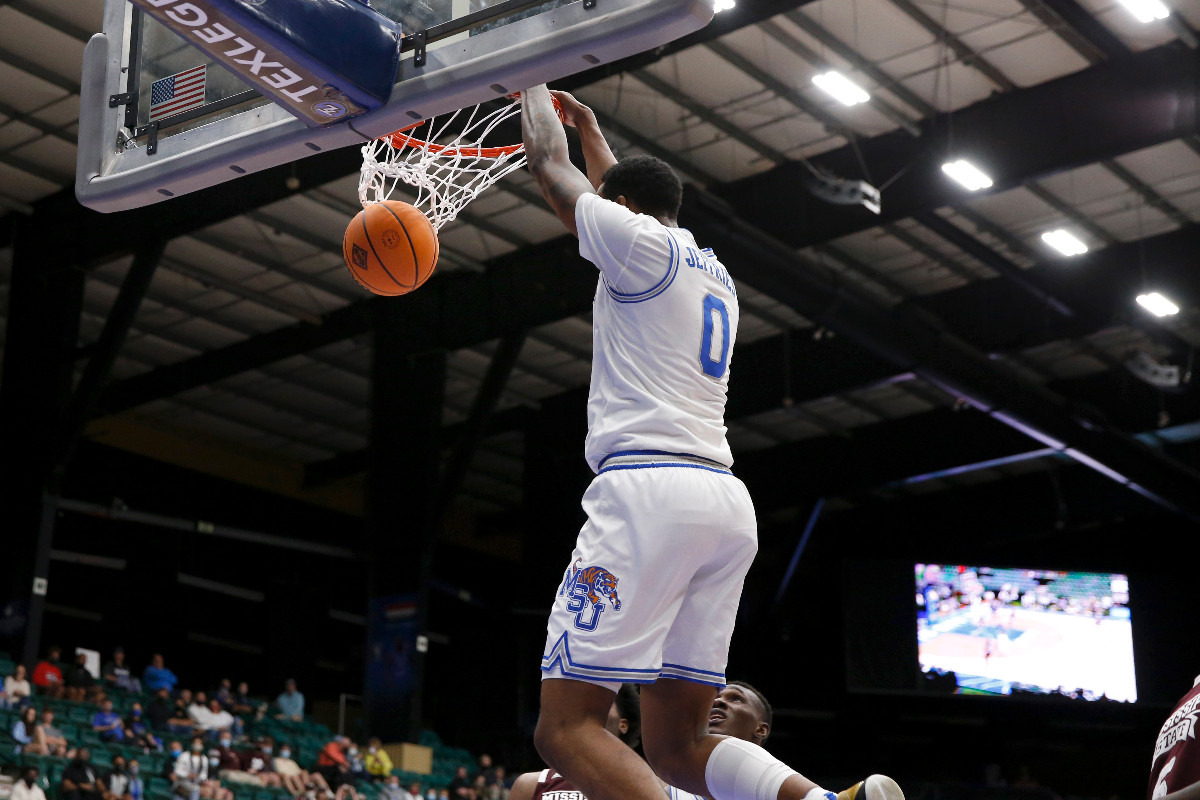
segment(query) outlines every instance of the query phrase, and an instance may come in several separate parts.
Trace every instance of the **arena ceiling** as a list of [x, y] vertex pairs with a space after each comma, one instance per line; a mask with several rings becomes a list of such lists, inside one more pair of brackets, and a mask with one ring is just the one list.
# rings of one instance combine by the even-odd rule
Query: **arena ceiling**
[[[1199, 329], [1200, 142], [1196, 112], [1200, 0], [1173, 0], [1171, 17], [1144, 25], [1115, 0], [739, 0], [707, 29], [669, 48], [562, 82], [593, 106], [619, 154], [647, 152], [669, 160], [690, 185], [684, 220], [703, 244], [715, 247], [739, 283], [742, 316], [728, 418], [731, 445], [745, 475], [789, 475], [836, 511], [1084, 463], [1172, 510], [1200, 514], [1200, 479], [1184, 452], [1200, 421], [1200, 407], [1188, 382]], [[505, 180], [442, 232], [441, 274], [419, 293], [399, 301], [370, 300], [345, 272], [339, 242], [356, 210], [357, 154], [353, 149], [314, 158], [128, 215], [101, 217], [78, 209], [72, 192], [81, 57], [88, 36], [100, 27], [103, 0], [0, 0], [0, 314], [7, 315], [13, 236], [22, 219], [61, 216], [75, 225], [77, 264], [87, 275], [80, 353], [95, 345], [136, 252], [158, 235], [168, 237], [163, 255], [86, 436], [111, 445], [344, 510], [361, 511], [368, 442], [372, 316], [388, 301], [434, 313], [439, 324], [412, 331], [412, 351], [449, 350], [443, 423], [460, 431], [499, 352], [520, 347], [483, 440], [474, 453], [457, 502], [465, 512], [488, 514], [520, 506], [526, 430], [548, 402], [578, 395], [589, 379], [591, 281], [555, 277], [580, 268], [571, 244], [523, 171]], [[803, 186], [814, 172], [867, 181], [882, 189], [882, 214], [816, 200]], [[869, 102], [847, 108], [812, 85], [814, 74], [840, 70], [871, 95]], [[943, 175], [941, 163], [970, 158], [995, 181], [991, 189], [971, 193]], [[1129, 371], [1131, 362], [1178, 368], [1186, 380], [1171, 390], [1153, 387]], [[1160, 290], [1182, 309], [1160, 320], [1136, 305], [1136, 295]], [[1070, 258], [1048, 247], [1041, 234], [1065, 228], [1090, 249]], [[779, 480], [758, 499], [767, 508], [787, 507], [795, 487]], [[523, 301], [497, 311], [500, 295]]]

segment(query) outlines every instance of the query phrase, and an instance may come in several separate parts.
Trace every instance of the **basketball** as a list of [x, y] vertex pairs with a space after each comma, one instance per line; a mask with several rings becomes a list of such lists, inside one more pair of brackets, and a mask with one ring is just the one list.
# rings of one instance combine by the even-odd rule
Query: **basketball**
[[413, 205], [392, 199], [368, 205], [351, 221], [344, 236], [343, 253], [347, 267], [356, 281], [375, 294], [385, 296], [404, 295], [420, 287], [433, 274], [439, 255], [439, 242], [431, 221]]

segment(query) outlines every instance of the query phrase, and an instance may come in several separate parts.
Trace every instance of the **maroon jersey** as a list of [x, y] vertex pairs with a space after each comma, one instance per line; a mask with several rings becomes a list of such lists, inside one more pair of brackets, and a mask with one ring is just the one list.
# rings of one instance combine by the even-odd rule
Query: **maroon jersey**
[[587, 800], [584, 794], [570, 783], [567, 779], [550, 769], [546, 769], [539, 774], [537, 785], [533, 794], [532, 800]]
[[[537, 785], [532, 796], [532, 800], [587, 800], [584, 794], [562, 776], [549, 768], [539, 773]], [[667, 800], [704, 800], [706, 799], [677, 789], [671, 786], [663, 786]]]
[[1162, 727], [1157, 739], [1154, 752], [1149, 787], [1149, 797], [1153, 800], [1186, 787], [1200, 780], [1200, 746], [1196, 741], [1196, 728], [1197, 718], [1200, 714], [1200, 677], [1198, 677], [1192, 689], [1183, 697]]

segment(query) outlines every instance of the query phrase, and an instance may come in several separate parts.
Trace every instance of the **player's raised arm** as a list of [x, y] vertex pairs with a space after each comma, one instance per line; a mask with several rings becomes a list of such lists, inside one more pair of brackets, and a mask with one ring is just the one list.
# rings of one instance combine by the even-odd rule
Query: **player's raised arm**
[[576, 202], [581, 195], [594, 192], [586, 177], [570, 161], [565, 130], [554, 108], [549, 91], [544, 84], [527, 90], [522, 95], [522, 130], [528, 166], [538, 183], [544, 197], [570, 232], [578, 236], [575, 215]]
[[561, 109], [563, 121], [576, 129], [580, 137], [589, 181], [594, 189], [598, 192], [602, 183], [605, 172], [617, 162], [597, 122], [594, 112], [568, 92], [552, 90], [551, 94], [559, 103]]

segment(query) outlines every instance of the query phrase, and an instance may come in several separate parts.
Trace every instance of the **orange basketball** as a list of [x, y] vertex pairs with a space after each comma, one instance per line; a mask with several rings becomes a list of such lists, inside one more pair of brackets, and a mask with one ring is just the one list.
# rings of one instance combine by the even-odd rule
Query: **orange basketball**
[[439, 242], [431, 221], [413, 205], [398, 201], [387, 200], [367, 206], [351, 221], [344, 236], [343, 253], [348, 269], [356, 281], [376, 295], [393, 296], [406, 294], [421, 286], [432, 275], [439, 256]]

